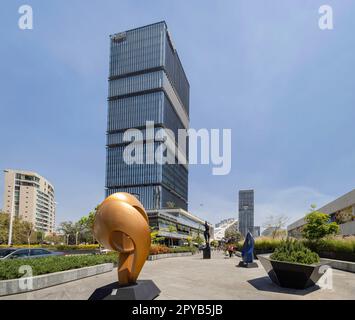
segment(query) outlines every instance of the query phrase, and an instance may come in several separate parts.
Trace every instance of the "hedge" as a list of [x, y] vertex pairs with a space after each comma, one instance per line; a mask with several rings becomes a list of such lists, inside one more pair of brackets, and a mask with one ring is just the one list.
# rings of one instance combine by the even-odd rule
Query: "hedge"
[[195, 253], [197, 252], [197, 248], [196, 247], [182, 246], [183, 247], [169, 248], [171, 253], [177, 253], [190, 252]]
[[162, 254], [173, 253], [190, 252], [194, 253], [198, 250], [194, 247], [187, 247], [189, 246], [181, 247], [171, 248], [164, 245], [152, 245], [150, 251], [150, 255], [155, 255]]
[[19, 272], [19, 268], [24, 265], [28, 265], [32, 267], [33, 275], [34, 276], [42, 275], [57, 272], [64, 271], [97, 265], [107, 263], [117, 263], [117, 254], [113, 253], [114, 254], [100, 255], [70, 256], [55, 256], [43, 258], [29, 259], [22, 259], [6, 260], [0, 261], [0, 280], [7, 280], [20, 278], [24, 275]]
[[323, 240], [315, 241], [304, 241], [305, 245], [311, 249], [315, 251], [324, 251], [344, 253], [355, 253], [355, 240], [350, 240], [330, 239], [321, 239]]
[[[264, 238], [260, 239], [256, 239], [254, 249], [259, 253], [257, 254], [265, 253], [269, 253], [273, 252], [276, 248], [280, 246], [282, 240], [278, 239]], [[243, 242], [240, 242], [235, 245], [237, 250], [241, 250], [243, 246]]]
[[[35, 245], [30, 245], [30, 248], [44, 248], [52, 250], [63, 251], [67, 251], [86, 250], [95, 250], [99, 249], [99, 245], [97, 244], [83, 245], [47, 245], [33, 244]], [[15, 245], [12, 247], [17, 248], [28, 248], [28, 244], [25, 244], [21, 245]], [[8, 248], [8, 246], [6, 245], [0, 245], [0, 248]]]
[[319, 254], [322, 258], [326, 258], [338, 260], [350, 261], [355, 262], [355, 238], [349, 239], [342, 239], [330, 238], [328, 239], [324, 239], [316, 241], [312, 241], [306, 240], [303, 241], [306, 247]]
[[[32, 245], [29, 247], [34, 248], [45, 248], [50, 250], [61, 251], [76, 251], [85, 250], [89, 251], [93, 250], [97, 250], [99, 249], [99, 245], [58, 245], [52, 246], [54, 245]], [[198, 250], [194, 247], [190, 247], [186, 246], [182, 247], [171, 248], [164, 245], [156, 245], [152, 244], [150, 254], [154, 255], [157, 254], [170, 253], [191, 252], [195, 252]], [[28, 245], [15, 245], [14, 248], [28, 248]], [[7, 246], [5, 245], [0, 245], [0, 248], [7, 248]]]

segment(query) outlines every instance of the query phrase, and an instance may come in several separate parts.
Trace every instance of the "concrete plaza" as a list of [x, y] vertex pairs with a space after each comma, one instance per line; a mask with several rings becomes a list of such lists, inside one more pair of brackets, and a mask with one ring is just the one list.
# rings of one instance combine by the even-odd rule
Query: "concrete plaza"
[[[303, 290], [293, 290], [280, 288], [272, 283], [258, 261], [259, 268], [253, 269], [247, 269], [235, 267], [241, 259], [237, 257], [227, 258], [220, 252], [213, 252], [211, 260], [203, 260], [201, 254], [188, 257], [172, 258], [153, 261], [147, 261], [139, 279], [152, 279], [162, 292], [158, 299], [179, 300], [198, 299], [207, 300], [226, 299], [239, 300], [250, 299], [254, 300], [267, 299], [277, 300], [282, 299], [355, 299], [355, 274], [337, 270], [333, 270], [333, 289], [321, 289], [317, 287], [313, 289]], [[87, 300], [95, 289], [114, 282], [117, 278], [116, 269], [111, 272], [30, 293], [4, 297], [0, 299], [33, 299], [40, 300], [44, 299], [57, 300]]]

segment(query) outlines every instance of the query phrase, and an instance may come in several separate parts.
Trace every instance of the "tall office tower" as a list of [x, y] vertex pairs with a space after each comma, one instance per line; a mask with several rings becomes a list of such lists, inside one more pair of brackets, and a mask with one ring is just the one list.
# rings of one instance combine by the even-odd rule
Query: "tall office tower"
[[[138, 197], [146, 209], [160, 209], [168, 207], [187, 209], [188, 195], [188, 147], [179, 149], [175, 155], [186, 159], [185, 164], [160, 164], [155, 161], [151, 161], [151, 156], [155, 152], [159, 158], [165, 155], [164, 148], [159, 148], [163, 142], [166, 146], [173, 141], [172, 146], [177, 145], [170, 135], [164, 139], [155, 139], [155, 134], [160, 128], [170, 129], [174, 134], [177, 141], [178, 129], [189, 129], [189, 95], [190, 87], [167, 27], [166, 22], [161, 22], [120, 33], [111, 36], [110, 70], [109, 79], [108, 116], [107, 141], [106, 184], [106, 195], [118, 192], [128, 192]], [[143, 151], [134, 152], [137, 157], [144, 160], [144, 164], [127, 164], [123, 156], [128, 143], [123, 140], [123, 134], [129, 129], [142, 129]], [[145, 130], [147, 121], [153, 121], [155, 127], [151, 130]], [[153, 153], [150, 145], [155, 149]]]
[[240, 190], [239, 193], [239, 230], [244, 237], [245, 237], [249, 230], [253, 235], [254, 233], [254, 190]]
[[36, 173], [27, 171], [5, 170], [4, 200], [3, 207], [4, 212], [27, 221], [31, 223], [36, 231], [42, 231], [46, 233], [53, 233], [55, 230], [55, 202], [54, 189], [53, 185], [44, 178]]

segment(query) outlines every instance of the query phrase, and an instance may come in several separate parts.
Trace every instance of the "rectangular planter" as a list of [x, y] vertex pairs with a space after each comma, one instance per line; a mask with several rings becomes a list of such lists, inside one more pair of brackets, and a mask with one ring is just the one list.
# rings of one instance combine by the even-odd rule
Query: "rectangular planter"
[[24, 281], [24, 279], [17, 279], [0, 281], [0, 296], [4, 296], [11, 295], [33, 291], [43, 289], [49, 287], [54, 286], [68, 282], [75, 281], [84, 278], [112, 271], [114, 266], [112, 263], [108, 263], [99, 265], [76, 269], [60, 272], [53, 273], [37, 276], [31, 277], [32, 283], [32, 287], [25, 289], [21, 289], [20, 283]]
[[259, 255], [258, 258], [265, 270], [268, 274], [271, 280], [276, 284], [282, 287], [288, 288], [299, 289], [305, 289], [314, 286], [319, 280], [323, 274], [320, 269], [322, 266], [329, 265], [326, 261], [313, 265], [309, 265], [293, 263], [277, 261], [270, 259], [270, 255]]

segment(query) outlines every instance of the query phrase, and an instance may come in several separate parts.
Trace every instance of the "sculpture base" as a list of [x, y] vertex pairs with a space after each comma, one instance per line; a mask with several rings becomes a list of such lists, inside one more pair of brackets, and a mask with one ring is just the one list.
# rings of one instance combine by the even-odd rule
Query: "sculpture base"
[[106, 286], [96, 289], [94, 293], [90, 296], [89, 300], [154, 300], [161, 292], [152, 280], [142, 280], [137, 282], [137, 284], [128, 286], [120, 286], [118, 282], [115, 282]]
[[241, 261], [238, 266], [238, 267], [249, 268], [258, 268], [258, 264], [254, 262], [250, 263], [248, 263]]
[[203, 259], [211, 259], [211, 250], [210, 246], [206, 246], [203, 250]]

